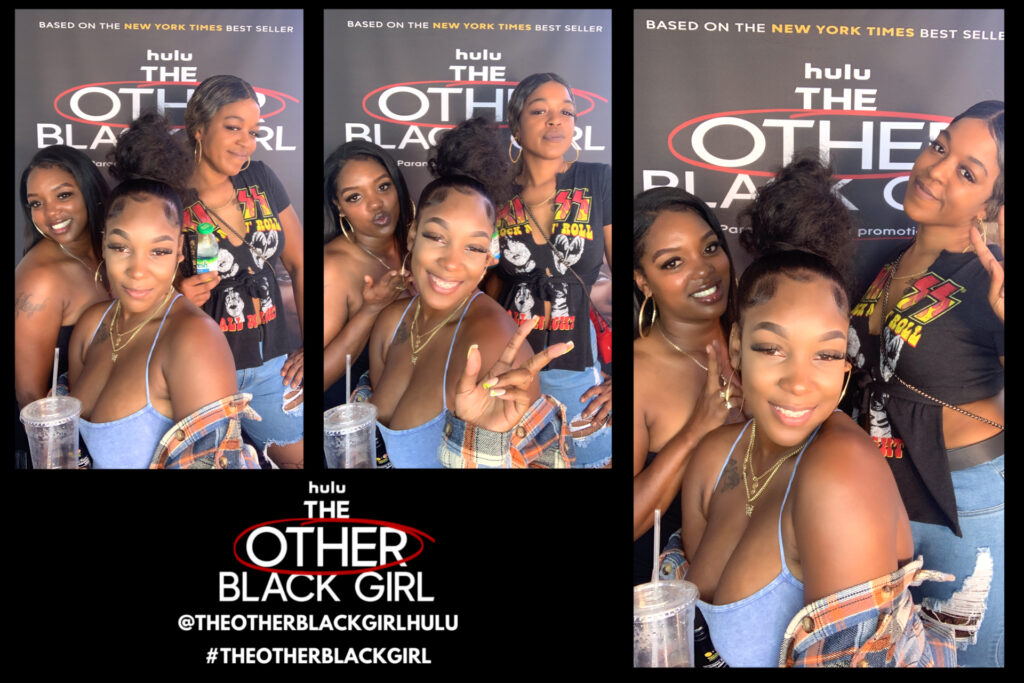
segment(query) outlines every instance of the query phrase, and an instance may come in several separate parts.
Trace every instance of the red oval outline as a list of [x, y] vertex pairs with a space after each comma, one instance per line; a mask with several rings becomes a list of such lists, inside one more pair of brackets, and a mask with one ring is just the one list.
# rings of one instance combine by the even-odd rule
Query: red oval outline
[[[392, 83], [382, 86], [368, 92], [362, 99], [362, 110], [369, 116], [385, 122], [408, 126], [417, 126], [433, 128], [454, 128], [456, 124], [421, 123], [417, 122], [401, 121], [370, 112], [367, 106], [368, 99], [376, 93], [391, 87], [433, 84], [444, 84], [448, 87], [460, 85], [502, 85], [515, 87], [519, 82], [501, 81], [474, 81], [460, 80], [456, 81], [436, 80]], [[594, 93], [574, 88], [570, 92], [588, 101], [590, 105], [587, 109], [577, 112], [576, 118], [586, 115], [596, 107], [595, 99], [607, 103], [608, 99]], [[500, 128], [507, 128], [507, 124], [499, 124]]]
[[[898, 118], [912, 118], [925, 121], [949, 122], [953, 117], [936, 115], [885, 111], [802, 109], [752, 109], [721, 112], [703, 115], [681, 123], [670, 132], [667, 141], [668, 149], [673, 156], [686, 163], [713, 171], [763, 177], [773, 177], [776, 173], [769, 171], [746, 171], [689, 159], [676, 151], [673, 145], [673, 138], [686, 127], [715, 117], [761, 113], [791, 113], [790, 118], [799, 118], [820, 115], [883, 116]], [[834, 177], [838, 179], [877, 179], [894, 178], [909, 175], [909, 170], [890, 173], [862, 174], [838, 174]]]
[[[199, 81], [183, 82], [161, 81], [111, 81], [82, 84], [67, 89], [56, 96], [53, 101], [54, 110], [59, 116], [78, 123], [97, 126], [105, 125], [110, 127], [123, 128], [128, 128], [131, 124], [88, 121], [65, 113], [59, 109], [59, 102], [63, 97], [83, 88], [100, 86], [133, 84], [139, 86], [174, 85], [199, 85]], [[261, 118], [266, 119], [278, 114], [286, 108], [286, 99], [299, 104], [298, 99], [293, 96], [274, 90], [254, 86], [254, 90], [280, 102], [280, 107], [268, 113], [261, 113]], [[173, 129], [181, 129], [185, 126], [175, 125]]]
[[[423, 552], [424, 546], [424, 538], [434, 543], [435, 539], [421, 531], [408, 526], [386, 521], [361, 518], [287, 518], [289, 519], [273, 520], [256, 524], [242, 531], [236, 538], [233, 544], [233, 552], [236, 559], [239, 563], [252, 569], [269, 573], [276, 573], [294, 575], [343, 575], [364, 573], [388, 568], [413, 559]], [[348, 523], [367, 523], [371, 525], [389, 527], [403, 532], [419, 541], [420, 545], [419, 549], [410, 556], [379, 566], [362, 569], [354, 569], [331, 571], [322, 570], [310, 571], [291, 570], [262, 567], [243, 560], [239, 555], [237, 546], [240, 540], [250, 532], [258, 528], [285, 522], [301, 522], [302, 526], [323, 522]]]

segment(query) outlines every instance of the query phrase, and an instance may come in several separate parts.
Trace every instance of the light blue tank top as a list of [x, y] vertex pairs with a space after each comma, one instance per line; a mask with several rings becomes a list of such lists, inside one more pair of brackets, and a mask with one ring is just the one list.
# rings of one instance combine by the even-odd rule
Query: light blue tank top
[[[792, 575], [787, 566], [782, 542], [781, 527], [782, 509], [788, 496], [796, 470], [804, 452], [817, 433], [819, 425], [801, 450], [793, 467], [779, 513], [778, 538], [781, 572], [767, 585], [753, 594], [736, 602], [716, 606], [698, 599], [697, 604], [707, 623], [710, 636], [720, 656], [731, 667], [777, 667], [783, 635], [791, 619], [804, 605], [804, 585]], [[736, 446], [746, 431], [746, 425], [729, 451], [719, 475], [719, 480]]]
[[[149, 365], [152, 354], [166, 318], [174, 303], [182, 295], [178, 292], [164, 314], [147, 358], [145, 378], [147, 404], [139, 410], [123, 418], [108, 422], [95, 423], [80, 419], [80, 433], [88, 448], [96, 469], [140, 469], [147, 468], [160, 440], [174, 424], [173, 420], [157, 412], [150, 401]], [[90, 338], [91, 342], [114, 302], [108, 307]]]
[[[442, 468], [441, 462], [437, 459], [437, 450], [442, 440], [447, 408], [446, 380], [452, 349], [463, 319], [473, 300], [483, 292], [478, 291], [464, 308], [453, 334], [443, 374], [442, 389], [443, 408], [437, 416], [419, 426], [402, 430], [394, 430], [385, 426], [378, 421], [377, 426], [385, 442], [389, 459], [395, 468]], [[416, 297], [410, 300], [391, 337], [392, 341], [401, 323]]]

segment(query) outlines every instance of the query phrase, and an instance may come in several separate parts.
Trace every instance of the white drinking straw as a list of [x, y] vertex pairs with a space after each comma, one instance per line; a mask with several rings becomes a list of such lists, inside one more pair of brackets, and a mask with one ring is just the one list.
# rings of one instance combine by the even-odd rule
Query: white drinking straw
[[350, 386], [351, 364], [351, 354], [346, 354], [346, 388], [345, 401], [347, 404], [350, 400]]
[[659, 571], [658, 560], [660, 552], [660, 508], [656, 508], [654, 512], [654, 539], [653, 548], [654, 556], [652, 576], [652, 582], [657, 582], [659, 579]]
[[58, 371], [59, 351], [59, 347], [56, 347], [54, 354], [51, 396], [56, 396], [57, 376]]

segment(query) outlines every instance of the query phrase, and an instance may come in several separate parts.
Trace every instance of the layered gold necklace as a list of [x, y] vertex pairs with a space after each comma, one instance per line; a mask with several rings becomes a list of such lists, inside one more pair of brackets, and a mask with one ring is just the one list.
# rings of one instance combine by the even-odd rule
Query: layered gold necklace
[[[121, 308], [121, 303], [120, 299], [117, 300], [109, 329], [109, 334], [111, 342], [112, 350], [111, 358], [112, 362], [116, 362], [119, 352], [129, 345], [138, 333], [156, 314], [167, 302], [174, 291], [173, 285], [169, 289], [165, 297], [146, 317], [140, 324], [128, 331], [120, 333], [117, 330], [118, 321]], [[128, 339], [122, 343], [121, 339], [128, 335]]]
[[[763, 474], [759, 476], [754, 473], [752, 455], [756, 432], [756, 420], [753, 420], [751, 428], [751, 432], [742, 469], [746, 498], [745, 512], [747, 517], [751, 516], [756, 501], [764, 491], [783, 463], [802, 449], [807, 440], [803, 441], [793, 449], [780, 456], [770, 468]], [[749, 482], [747, 472], [749, 468], [750, 472]]]
[[417, 333], [417, 321], [421, 309], [420, 304], [420, 299], [417, 298], [416, 307], [411, 325], [410, 344], [412, 353], [411, 360], [412, 364], [415, 365], [419, 354], [433, 338], [441, 328], [453, 318], [465, 305], [471, 295], [467, 295], [455, 308], [452, 312], [426, 333], [420, 334]]

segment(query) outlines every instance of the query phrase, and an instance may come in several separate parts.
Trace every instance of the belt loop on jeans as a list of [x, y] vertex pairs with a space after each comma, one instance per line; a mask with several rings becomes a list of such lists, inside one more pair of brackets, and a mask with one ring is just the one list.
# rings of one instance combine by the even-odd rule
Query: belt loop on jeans
[[963, 470], [995, 459], [1005, 453], [1004, 442], [1004, 432], [1001, 431], [994, 436], [980, 442], [959, 448], [946, 450], [951, 471]]

